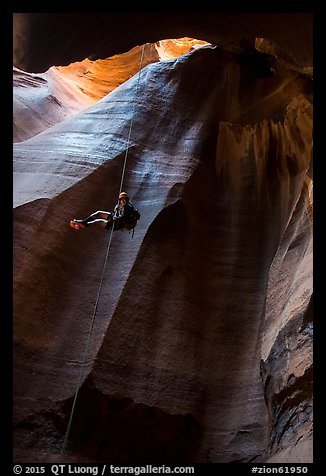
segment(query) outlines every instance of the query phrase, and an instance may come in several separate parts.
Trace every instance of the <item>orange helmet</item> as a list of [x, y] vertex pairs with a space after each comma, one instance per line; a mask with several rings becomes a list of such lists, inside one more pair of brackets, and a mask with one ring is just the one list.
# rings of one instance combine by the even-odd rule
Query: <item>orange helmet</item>
[[125, 192], [121, 192], [119, 195], [119, 199], [126, 198], [128, 199], [129, 198], [127, 193]]

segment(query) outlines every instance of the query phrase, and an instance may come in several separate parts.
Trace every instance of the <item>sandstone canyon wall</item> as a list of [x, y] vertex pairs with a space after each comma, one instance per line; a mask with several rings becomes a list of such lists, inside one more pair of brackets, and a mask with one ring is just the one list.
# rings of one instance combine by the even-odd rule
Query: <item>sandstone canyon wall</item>
[[50, 67], [45, 73], [29, 73], [13, 67], [13, 142], [19, 142], [28, 139], [50, 127], [85, 109], [114, 90], [118, 86], [130, 78], [149, 63], [175, 58], [187, 53], [193, 48], [206, 42], [190, 38], [181, 38], [174, 40], [162, 40], [155, 43], [142, 46], [136, 46], [126, 53], [115, 55], [109, 58], [92, 61], [88, 59], [65, 66]]
[[[69, 219], [114, 206], [127, 147], [128, 155], [124, 186], [142, 213], [133, 239], [128, 231], [114, 233], [109, 255], [67, 449], [67, 461], [112, 461], [118, 464], [216, 462], [312, 462], [312, 210], [312, 79], [274, 60], [272, 70], [269, 56], [261, 53], [246, 55], [207, 45], [173, 60], [153, 63], [83, 111], [14, 146], [14, 359], [15, 461], [58, 462], [79, 375], [110, 235], [93, 227], [77, 233], [68, 226]], [[133, 124], [130, 144], [127, 137], [131, 119]]]

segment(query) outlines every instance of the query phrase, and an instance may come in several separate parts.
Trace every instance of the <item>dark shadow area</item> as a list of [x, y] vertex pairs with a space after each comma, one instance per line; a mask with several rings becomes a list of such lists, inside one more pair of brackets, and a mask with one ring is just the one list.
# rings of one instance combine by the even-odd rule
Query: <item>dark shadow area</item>
[[[192, 455], [196, 447], [200, 432], [200, 426], [190, 414], [184, 415], [173, 415], [165, 412], [160, 409], [135, 402], [128, 398], [111, 397], [102, 393], [92, 386], [84, 385], [80, 391], [74, 414], [71, 428], [69, 446], [65, 457], [69, 460], [69, 450], [100, 461], [109, 461], [115, 464], [182, 464], [192, 462]], [[63, 412], [66, 414], [65, 423], [67, 422], [72, 402], [72, 398], [64, 404]]]

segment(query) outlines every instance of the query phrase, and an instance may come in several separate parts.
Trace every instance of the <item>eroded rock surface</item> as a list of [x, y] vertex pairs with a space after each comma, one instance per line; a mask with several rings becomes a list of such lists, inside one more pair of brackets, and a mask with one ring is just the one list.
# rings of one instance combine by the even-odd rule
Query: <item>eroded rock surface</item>
[[13, 138], [14, 142], [20, 142], [33, 136], [87, 108], [108, 94], [139, 71], [139, 69], [154, 61], [159, 61], [159, 55], [154, 45], [147, 44], [142, 47], [135, 47], [126, 53], [102, 60], [92, 61], [86, 59], [80, 62], [73, 63], [64, 67], [51, 67], [47, 72], [37, 74], [24, 72], [14, 67], [13, 80], [14, 93], [13, 97], [14, 117]]
[[[67, 451], [69, 461], [111, 461], [128, 464], [137, 463], [243, 462], [291, 459], [291, 448], [311, 438], [311, 338], [311, 325], [306, 312], [312, 291], [311, 268], [311, 182], [312, 117], [311, 80], [276, 63], [270, 68], [270, 59], [262, 53], [252, 58], [207, 45], [175, 60], [152, 64], [81, 113], [14, 147], [15, 385], [15, 461], [58, 461], [83, 358], [109, 237], [102, 229], [88, 229], [78, 233], [68, 227], [69, 218], [114, 206], [127, 148], [128, 156], [124, 187], [142, 213], [133, 240], [128, 232], [114, 232], [81, 386]], [[133, 123], [130, 144], [128, 134], [131, 119]], [[308, 449], [305, 462], [313, 457]]]
[[74, 62], [67, 66], [52, 67], [44, 73], [28, 73], [13, 67], [13, 112], [14, 116], [13, 131], [13, 142], [19, 142], [29, 139], [35, 135], [85, 109], [104, 97], [133, 76], [142, 68], [151, 63], [175, 58], [187, 53], [193, 48], [206, 43], [202, 41], [190, 38], [182, 38], [175, 40], [164, 40], [151, 44], [136, 46], [128, 52], [108, 58], [91, 61], [87, 58], [80, 62]]

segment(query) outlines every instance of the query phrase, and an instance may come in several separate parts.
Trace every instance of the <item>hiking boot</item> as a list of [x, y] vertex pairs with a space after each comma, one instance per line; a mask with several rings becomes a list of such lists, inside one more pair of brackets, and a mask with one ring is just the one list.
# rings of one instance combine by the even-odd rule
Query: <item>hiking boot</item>
[[75, 229], [78, 230], [85, 228], [86, 228], [86, 226], [83, 222], [82, 224], [82, 220], [71, 220], [70, 222], [70, 226]]

